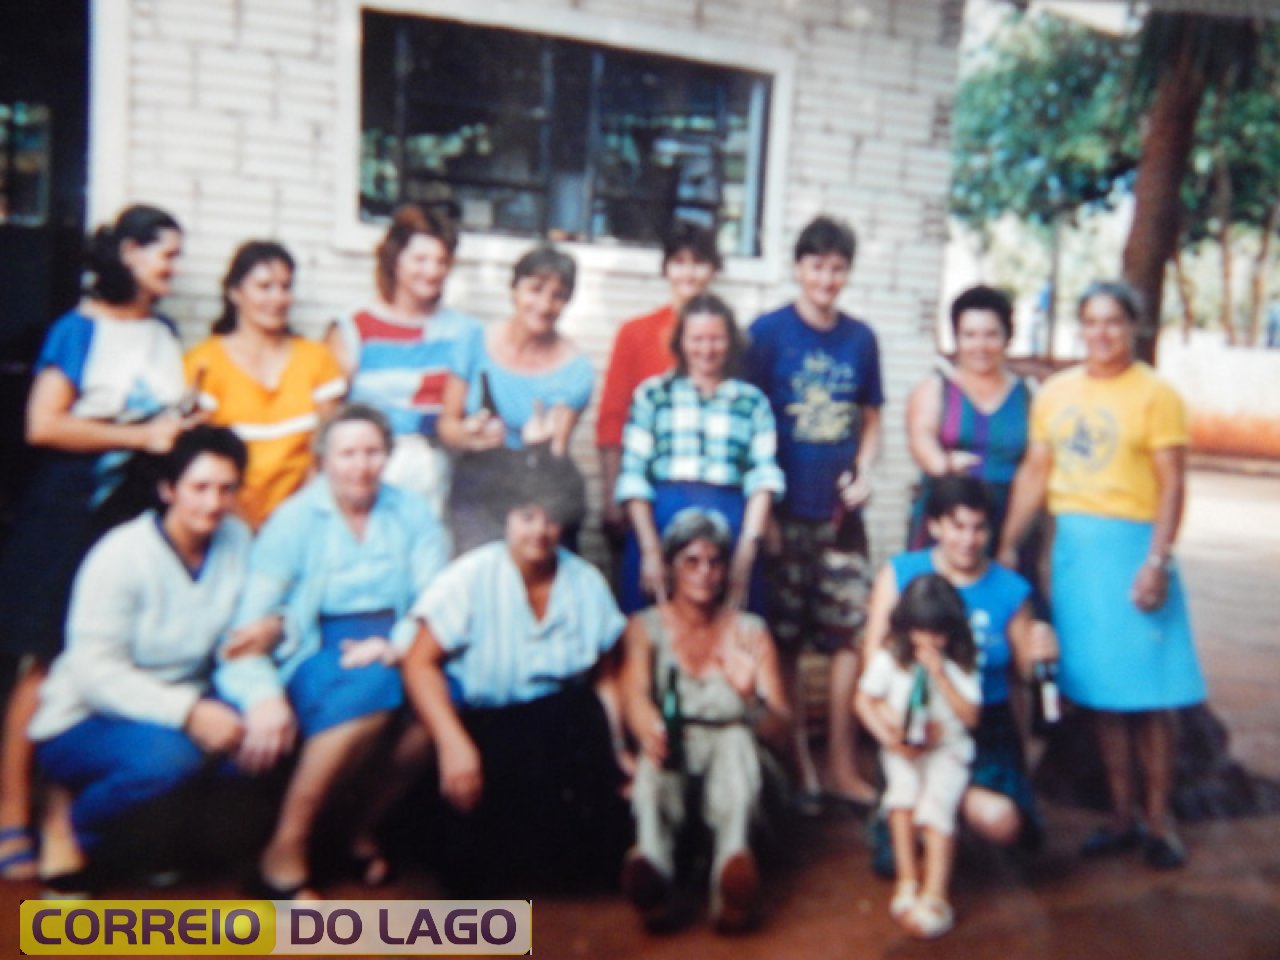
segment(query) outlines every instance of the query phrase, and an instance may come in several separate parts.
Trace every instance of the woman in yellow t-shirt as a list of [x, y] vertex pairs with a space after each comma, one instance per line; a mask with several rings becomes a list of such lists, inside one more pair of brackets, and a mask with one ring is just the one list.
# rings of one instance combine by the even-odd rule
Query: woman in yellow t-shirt
[[268, 241], [248, 241], [235, 252], [223, 282], [223, 311], [212, 327], [212, 335], [185, 355], [186, 378], [198, 392], [199, 402], [213, 424], [231, 427], [247, 444], [250, 458], [238, 501], [239, 514], [256, 529], [282, 501], [302, 486], [312, 470], [311, 436], [321, 420], [331, 414], [348, 387], [336, 360], [326, 345], [300, 338], [289, 328], [288, 317], [293, 298], [294, 260], [282, 245]]
[[[1183, 511], [1188, 433], [1185, 408], [1176, 392], [1133, 354], [1140, 309], [1139, 295], [1124, 283], [1096, 283], [1079, 300], [1079, 319], [1086, 352], [1085, 363], [1050, 378], [1033, 402], [1029, 450], [1017, 475], [999, 556], [1007, 563], [1047, 493], [1049, 512], [1056, 518], [1052, 562], [1052, 609], [1061, 647], [1061, 687], [1068, 698], [1094, 712], [1096, 734], [1111, 793], [1112, 820], [1088, 838], [1080, 852], [1091, 857], [1141, 849], [1148, 864], [1157, 869], [1176, 868], [1186, 861], [1169, 809], [1174, 776], [1174, 709], [1198, 704], [1205, 699], [1205, 686], [1193, 645], [1186, 605], [1172, 553]], [[1135, 748], [1143, 769], [1145, 830], [1134, 817], [1136, 786], [1132, 760]]]

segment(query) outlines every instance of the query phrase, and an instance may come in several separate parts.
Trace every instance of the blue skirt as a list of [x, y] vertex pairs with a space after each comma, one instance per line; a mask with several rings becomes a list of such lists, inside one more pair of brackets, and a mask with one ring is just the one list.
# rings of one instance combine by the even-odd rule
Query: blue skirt
[[377, 712], [395, 710], [405, 702], [399, 669], [378, 663], [351, 669], [341, 666], [341, 642], [377, 636], [387, 637], [396, 620], [394, 611], [323, 616], [320, 623], [323, 647], [302, 663], [287, 683], [287, 692], [294, 709], [302, 736], [308, 737], [346, 722]]
[[1198, 704], [1206, 698], [1205, 684], [1195, 650], [1183, 588], [1177, 569], [1170, 572], [1167, 600], [1161, 608], [1148, 614], [1138, 609], [1130, 598], [1131, 585], [1150, 552], [1152, 523], [1079, 514], [1058, 515], [1052, 554], [1052, 609], [1061, 647], [1061, 687], [1064, 695], [1079, 705], [1104, 711], [1133, 712], [1179, 708]]
[[[655, 525], [660, 537], [672, 518], [682, 509], [695, 507], [720, 513], [728, 523], [735, 543], [740, 533], [745, 511], [746, 499], [740, 488], [698, 483], [682, 482], [655, 484], [655, 498], [652, 503]], [[621, 565], [620, 606], [624, 613], [631, 614], [651, 605], [654, 601], [643, 592], [640, 582], [641, 557], [638, 539], [632, 529], [628, 533]], [[763, 613], [763, 588], [758, 562], [751, 579], [748, 607], [753, 613]]]

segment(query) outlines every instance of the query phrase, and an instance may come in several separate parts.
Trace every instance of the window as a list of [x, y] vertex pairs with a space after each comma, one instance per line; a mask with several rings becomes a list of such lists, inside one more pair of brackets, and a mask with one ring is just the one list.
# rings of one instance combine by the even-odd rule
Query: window
[[48, 216], [50, 177], [50, 111], [45, 105], [22, 102], [0, 102], [0, 224], [12, 224], [22, 226], [43, 226]]
[[713, 228], [725, 255], [760, 256], [768, 126], [774, 82], [772, 74], [499, 26], [362, 10], [359, 217], [364, 223], [384, 219], [400, 201], [451, 203], [468, 231], [644, 246], [657, 244], [674, 220], [687, 220]]

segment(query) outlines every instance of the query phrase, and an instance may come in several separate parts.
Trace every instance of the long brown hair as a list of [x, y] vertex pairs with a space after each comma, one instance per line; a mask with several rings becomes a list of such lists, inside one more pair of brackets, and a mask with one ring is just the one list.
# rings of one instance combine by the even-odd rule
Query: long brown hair
[[917, 577], [907, 585], [891, 615], [888, 649], [900, 666], [908, 667], [914, 661], [914, 651], [910, 636], [912, 630], [941, 634], [945, 639], [943, 654], [967, 672], [974, 668], [977, 658], [977, 649], [968, 620], [968, 611], [962, 598], [954, 586], [942, 576], [931, 573]]

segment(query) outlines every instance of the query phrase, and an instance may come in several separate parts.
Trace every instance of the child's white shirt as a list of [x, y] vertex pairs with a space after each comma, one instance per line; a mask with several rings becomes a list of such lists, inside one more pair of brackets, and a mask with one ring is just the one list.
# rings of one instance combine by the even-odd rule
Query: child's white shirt
[[[905, 716], [914, 682], [914, 668], [903, 668], [887, 649], [880, 648], [870, 660], [859, 684], [859, 689], [870, 697], [884, 700], [898, 715]], [[967, 761], [972, 759], [974, 750], [972, 737], [945, 696], [930, 683], [928, 710], [928, 720], [936, 724], [940, 735], [934, 747], [954, 750]], [[945, 675], [961, 698], [979, 706], [982, 701], [980, 677], [978, 670], [964, 671], [953, 661], [944, 658], [943, 667]]]

